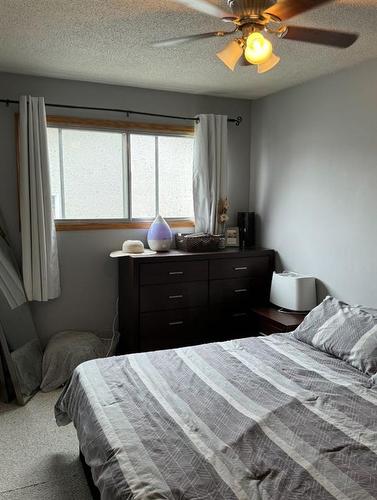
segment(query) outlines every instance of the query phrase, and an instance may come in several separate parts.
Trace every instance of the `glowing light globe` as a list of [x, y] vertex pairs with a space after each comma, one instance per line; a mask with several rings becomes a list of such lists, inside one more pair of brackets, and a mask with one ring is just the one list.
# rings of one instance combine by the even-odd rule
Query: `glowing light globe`
[[248, 36], [246, 44], [245, 53], [245, 57], [248, 62], [256, 65], [265, 63], [271, 56], [273, 50], [271, 42], [265, 38], [264, 38], [262, 34], [258, 32], [254, 32]]

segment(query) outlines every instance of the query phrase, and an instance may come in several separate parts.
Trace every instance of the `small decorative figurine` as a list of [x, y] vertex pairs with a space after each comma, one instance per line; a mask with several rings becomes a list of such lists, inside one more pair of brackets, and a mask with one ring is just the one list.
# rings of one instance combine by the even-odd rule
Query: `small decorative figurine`
[[225, 229], [225, 225], [228, 221], [229, 220], [228, 211], [230, 207], [229, 202], [227, 197], [224, 198], [226, 199], [220, 199], [218, 203], [218, 221], [217, 219], [218, 227], [218, 233], [223, 234]]

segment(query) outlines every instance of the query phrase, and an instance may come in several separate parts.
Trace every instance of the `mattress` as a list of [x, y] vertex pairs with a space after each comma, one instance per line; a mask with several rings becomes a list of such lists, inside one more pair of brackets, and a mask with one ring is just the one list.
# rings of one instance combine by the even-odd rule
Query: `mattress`
[[81, 450], [103, 499], [277, 499], [349, 499], [356, 500], [377, 498], [377, 390], [368, 377], [346, 363], [296, 340], [286, 333], [269, 336], [157, 352], [141, 353], [86, 362], [78, 367], [56, 404], [55, 412], [58, 425], [65, 425], [72, 421], [76, 427]]

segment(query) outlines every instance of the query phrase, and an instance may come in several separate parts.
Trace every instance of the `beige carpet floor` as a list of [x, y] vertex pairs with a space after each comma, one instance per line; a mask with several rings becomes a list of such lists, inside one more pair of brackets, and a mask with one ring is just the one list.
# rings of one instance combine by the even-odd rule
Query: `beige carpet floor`
[[72, 424], [64, 427], [57, 427], [54, 418], [54, 405], [59, 395], [59, 391], [48, 393], [39, 393], [23, 407], [11, 405], [0, 405], [0, 500], [92, 500], [78, 456], [78, 443], [75, 430]]

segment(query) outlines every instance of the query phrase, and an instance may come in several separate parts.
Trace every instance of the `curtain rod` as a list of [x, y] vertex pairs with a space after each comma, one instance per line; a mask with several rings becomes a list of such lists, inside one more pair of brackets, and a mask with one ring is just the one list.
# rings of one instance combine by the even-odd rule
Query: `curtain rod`
[[[186, 117], [153, 113], [142, 112], [136, 111], [113, 108], [109, 108], [91, 107], [84, 106], [68, 105], [49, 103], [45, 103], [45, 106], [58, 108], [73, 109], [87, 110], [96, 111], [101, 111], [123, 113], [127, 115], [127, 118], [131, 114], [138, 115], [165, 118], [198, 122], [200, 118], [192, 117]], [[238, 116], [237, 118], [228, 118], [228, 122], [235, 123], [236, 126], [239, 126], [242, 121], [242, 117]], [[0, 102], [6, 104], [7, 107], [11, 104], [19, 104], [19, 101], [7, 99], [0, 99]]]

